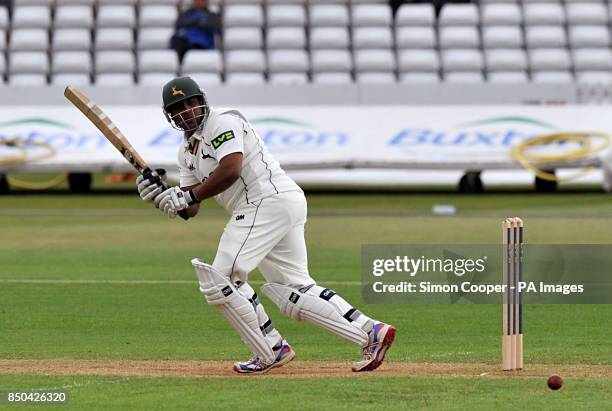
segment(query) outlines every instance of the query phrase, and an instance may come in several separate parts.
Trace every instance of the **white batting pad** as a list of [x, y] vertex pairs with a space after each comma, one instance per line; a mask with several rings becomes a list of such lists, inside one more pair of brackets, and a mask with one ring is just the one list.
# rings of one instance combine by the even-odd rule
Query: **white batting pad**
[[[323, 291], [327, 290], [314, 285], [300, 289], [275, 283], [266, 283], [260, 288], [279, 308], [282, 313], [296, 320], [306, 320], [362, 347], [366, 346], [368, 342], [368, 334], [345, 316], [358, 312], [347, 304], [351, 308], [345, 312], [341, 312], [339, 308], [327, 299], [327, 295], [318, 293], [319, 289]], [[334, 291], [328, 290], [335, 295]]]
[[282, 341], [282, 338], [280, 334], [273, 324], [260, 301], [258, 296], [251, 286], [247, 283], [237, 283], [236, 286], [238, 293], [249, 300], [253, 307], [258, 318], [258, 324], [268, 343], [269, 347], [273, 347]]
[[251, 302], [235, 289], [228, 279], [219, 273], [210, 265], [205, 263], [198, 259], [193, 259], [191, 262], [195, 269], [199, 282], [201, 291], [209, 303], [220, 308], [224, 316], [239, 334], [243, 340], [260, 359], [268, 364], [273, 363], [275, 358], [273, 351], [260, 327], [258, 317]]

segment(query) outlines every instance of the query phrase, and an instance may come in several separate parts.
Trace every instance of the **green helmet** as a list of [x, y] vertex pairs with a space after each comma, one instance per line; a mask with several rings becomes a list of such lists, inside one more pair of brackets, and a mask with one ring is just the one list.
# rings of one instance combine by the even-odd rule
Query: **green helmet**
[[205, 94], [191, 77], [186, 76], [175, 78], [164, 85], [162, 92], [163, 110], [166, 117], [173, 127], [187, 132], [196, 128], [186, 129], [177, 122], [176, 116], [172, 116], [169, 111], [169, 107], [175, 104], [193, 97], [199, 97], [201, 101], [200, 109], [201, 107], [203, 113], [199, 116], [198, 126], [202, 124], [207, 117], [209, 112], [208, 102]]

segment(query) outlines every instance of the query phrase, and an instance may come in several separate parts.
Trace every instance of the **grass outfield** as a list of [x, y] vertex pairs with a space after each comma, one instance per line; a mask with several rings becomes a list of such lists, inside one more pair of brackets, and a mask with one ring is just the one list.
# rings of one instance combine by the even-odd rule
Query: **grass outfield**
[[[397, 339], [382, 370], [366, 375], [300, 374], [300, 370], [318, 364], [336, 364], [343, 369], [360, 354], [356, 348], [308, 324], [287, 320], [266, 298], [262, 298], [273, 321], [294, 346], [298, 356], [290, 368], [292, 374], [271, 372], [267, 377], [207, 376], [197, 362], [228, 361], [245, 358], [250, 354], [221, 316], [207, 305], [199, 292], [189, 260], [195, 256], [211, 261], [227, 218], [217, 205], [206, 205], [202, 216], [189, 222], [168, 220], [135, 196], [101, 195], [90, 196], [36, 195], [0, 197], [0, 390], [65, 387], [72, 397], [68, 408], [175, 409], [256, 407], [269, 409], [274, 406], [305, 409], [437, 408], [612, 409], [612, 327], [608, 327], [612, 306], [597, 305], [526, 306], [525, 314], [525, 372], [520, 376], [495, 372], [500, 362], [500, 307], [488, 305], [364, 305], [361, 300], [360, 245], [371, 243], [498, 243], [501, 217], [519, 215], [525, 218], [528, 243], [612, 243], [612, 200], [603, 193], [564, 193], [555, 195], [503, 194], [464, 196], [449, 194], [310, 196], [307, 236], [311, 274], [323, 285], [329, 285], [363, 311], [398, 327]], [[77, 360], [94, 361], [101, 369], [110, 361], [124, 361], [127, 375], [114, 371], [87, 374], [61, 366]], [[566, 377], [566, 386], [559, 393], [547, 390], [544, 376], [559, 371]], [[433, 204], [457, 204], [459, 215], [451, 217], [435, 217], [428, 212]], [[31, 365], [28, 360], [67, 362], [50, 370]], [[173, 361], [182, 362], [186, 376], [178, 377], [165, 367]], [[251, 280], [258, 287], [264, 279], [255, 272]], [[145, 364], [141, 371], [131, 369], [135, 360]], [[2, 361], [12, 361], [16, 368], [9, 370]], [[161, 376], [147, 369], [162, 369]], [[408, 371], [393, 375], [395, 369]]]
[[[12, 384], [21, 387], [59, 388], [65, 386], [70, 395], [69, 406], [55, 406], [60, 410], [76, 408], [91, 410], [125, 409], [134, 410], [202, 409], [255, 409], [259, 410], [282, 409], [319, 410], [424, 409], [516, 409], [608, 409], [612, 398], [609, 391], [609, 380], [572, 380], [559, 392], [552, 392], [538, 379], [453, 378], [400, 377], [378, 378], [371, 376], [360, 376], [352, 378], [292, 378], [282, 379], [270, 377], [244, 378], [191, 378], [93, 377], [0, 376], [0, 385]], [[11, 407], [21, 410], [25, 407]], [[42, 408], [37, 405], [34, 410]]]

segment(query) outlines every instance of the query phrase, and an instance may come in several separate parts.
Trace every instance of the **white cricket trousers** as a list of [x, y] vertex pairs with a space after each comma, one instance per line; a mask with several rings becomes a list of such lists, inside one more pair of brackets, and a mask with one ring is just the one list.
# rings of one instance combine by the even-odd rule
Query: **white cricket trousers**
[[213, 266], [219, 272], [228, 276], [231, 282], [247, 282], [248, 274], [257, 267], [261, 271], [267, 282], [300, 287], [316, 283], [308, 273], [307, 252], [304, 235], [304, 227], [307, 217], [307, 203], [302, 191], [291, 191], [274, 195], [241, 207], [233, 213], [221, 237]]

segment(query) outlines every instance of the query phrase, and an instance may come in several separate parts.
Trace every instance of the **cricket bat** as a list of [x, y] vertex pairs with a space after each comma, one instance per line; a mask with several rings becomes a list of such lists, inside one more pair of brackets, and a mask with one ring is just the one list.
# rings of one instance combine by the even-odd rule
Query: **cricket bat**
[[129, 142], [123, 134], [107, 115], [90, 99], [84, 94], [71, 86], [67, 86], [64, 92], [65, 97], [80, 111], [90, 120], [93, 124], [121, 154], [139, 173], [144, 174], [151, 171], [145, 161]]

